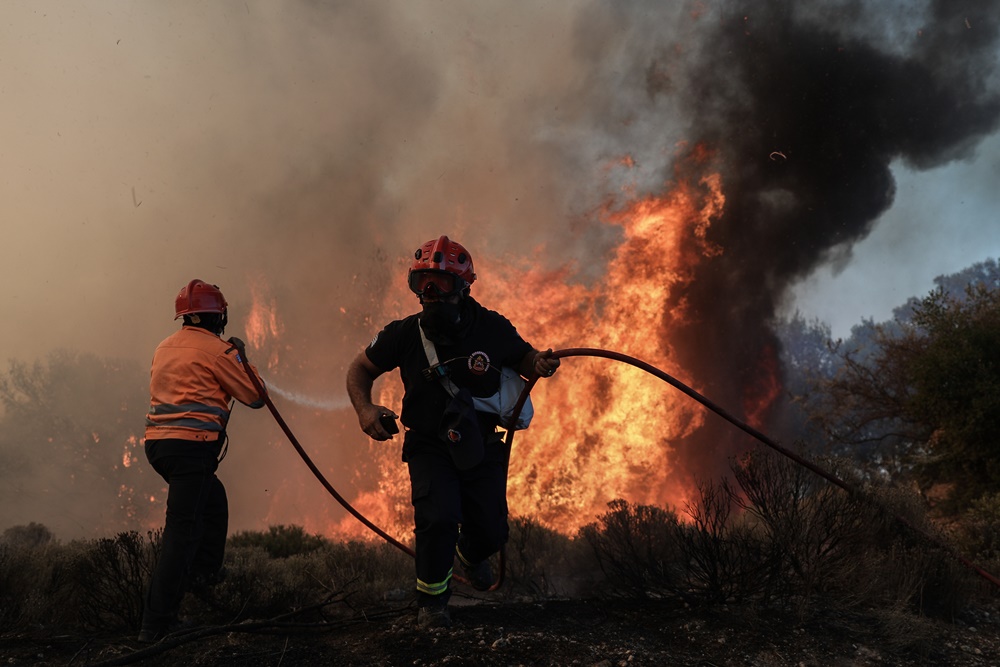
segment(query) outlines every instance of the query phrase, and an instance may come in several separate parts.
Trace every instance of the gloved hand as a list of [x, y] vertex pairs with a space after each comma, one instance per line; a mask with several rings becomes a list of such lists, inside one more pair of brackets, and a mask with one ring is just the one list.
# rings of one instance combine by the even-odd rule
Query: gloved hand
[[231, 345], [235, 347], [242, 358], [246, 358], [245, 347], [245, 343], [240, 339], [236, 337], [231, 337], [227, 340]]

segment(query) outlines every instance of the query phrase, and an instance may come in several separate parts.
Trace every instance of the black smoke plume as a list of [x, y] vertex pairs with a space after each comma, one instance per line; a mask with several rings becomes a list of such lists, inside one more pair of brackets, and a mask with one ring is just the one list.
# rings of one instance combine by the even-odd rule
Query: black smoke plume
[[[715, 151], [722, 171], [726, 211], [708, 230], [708, 239], [724, 252], [701, 263], [690, 286], [674, 295], [671, 308], [684, 301], [693, 320], [670, 332], [683, 363], [719, 403], [738, 409], [755, 391], [780, 345], [769, 327], [788, 288], [823, 263], [849, 254], [851, 245], [865, 237], [894, 200], [895, 185], [891, 167], [898, 161], [923, 170], [970, 156], [978, 141], [997, 129], [1000, 107], [996, 73], [999, 2], [936, 0], [919, 19], [911, 6], [879, 7], [877, 16], [863, 8], [873, 3], [850, 2], [828, 5], [821, 12], [794, 2], [730, 4], [700, 44], [683, 102], [693, 120], [691, 139]], [[698, 435], [699, 447], [731, 440], [732, 429], [720, 424]], [[650, 77], [650, 94], [657, 95], [658, 79]]]

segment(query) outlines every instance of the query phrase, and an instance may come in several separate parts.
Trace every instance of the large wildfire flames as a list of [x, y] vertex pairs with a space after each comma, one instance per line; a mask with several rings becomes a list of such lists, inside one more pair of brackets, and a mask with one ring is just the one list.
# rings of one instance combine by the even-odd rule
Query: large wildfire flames
[[[687, 377], [672, 356], [670, 340], [671, 326], [688, 318], [684, 305], [668, 313], [663, 310], [671, 291], [691, 280], [693, 265], [724, 250], [705, 242], [705, 231], [721, 213], [724, 202], [719, 175], [711, 174], [693, 179], [676, 179], [662, 196], [628, 197], [626, 204], [606, 205], [598, 215], [603, 224], [619, 226], [622, 239], [607, 263], [603, 276], [588, 286], [572, 282], [570, 266], [555, 267], [543, 260], [546, 248], [537, 248], [530, 257], [496, 257], [466, 241], [474, 255], [480, 280], [472, 287], [479, 302], [506, 315], [528, 341], [541, 348], [594, 347], [630, 354], [664, 370], [697, 389], [697, 378]], [[514, 438], [508, 486], [510, 513], [529, 517], [568, 535], [607, 509], [607, 502], [621, 497], [636, 503], [682, 508], [693, 498], [694, 484], [678, 470], [673, 444], [696, 431], [706, 418], [705, 409], [654, 377], [628, 365], [591, 357], [569, 357], [554, 379], [538, 383], [532, 394], [536, 414], [531, 427]], [[369, 468], [356, 473], [359, 491], [351, 502], [359, 511], [389, 532], [404, 540], [411, 530], [407, 472], [396, 447], [371, 442]], [[248, 320], [248, 339], [254, 346], [281, 335], [282, 327], [273, 314], [281, 304], [266, 301], [255, 292], [255, 304]], [[407, 315], [417, 308], [401, 279], [393, 282], [397, 290], [380, 296], [387, 319]], [[399, 410], [402, 389], [394, 372], [376, 384], [376, 401]], [[339, 525], [328, 527], [327, 532], [356, 537], [365, 536], [367, 529], [348, 515]], [[707, 160], [703, 153], [692, 162], [703, 167]]]

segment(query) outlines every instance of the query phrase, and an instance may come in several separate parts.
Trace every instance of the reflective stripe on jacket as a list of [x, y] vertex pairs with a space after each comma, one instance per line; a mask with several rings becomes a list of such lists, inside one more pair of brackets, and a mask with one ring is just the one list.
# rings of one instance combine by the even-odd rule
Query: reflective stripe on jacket
[[150, 386], [151, 404], [147, 417], [145, 437], [150, 440], [171, 438], [200, 441], [215, 441], [225, 429], [230, 415], [230, 400], [235, 399], [252, 408], [262, 407], [264, 402], [246, 372], [238, 353], [234, 347], [212, 332], [196, 327], [185, 326], [158, 345], [153, 357]]

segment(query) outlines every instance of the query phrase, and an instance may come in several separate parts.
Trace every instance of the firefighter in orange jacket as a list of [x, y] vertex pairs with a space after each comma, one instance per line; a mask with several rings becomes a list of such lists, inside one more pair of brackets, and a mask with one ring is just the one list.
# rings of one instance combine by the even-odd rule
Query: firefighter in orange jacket
[[156, 642], [178, 626], [178, 610], [186, 589], [217, 583], [221, 575], [228, 528], [228, 505], [225, 487], [215, 474], [226, 447], [226, 430], [233, 398], [256, 410], [266, 403], [243, 366], [244, 343], [236, 338], [221, 340], [227, 321], [227, 303], [219, 287], [194, 279], [180, 290], [175, 302], [176, 319], [183, 317], [183, 327], [160, 343], [154, 354], [150, 381], [151, 405], [146, 421], [145, 452], [150, 465], [168, 482], [167, 509], [160, 554], [147, 591], [139, 641]]

